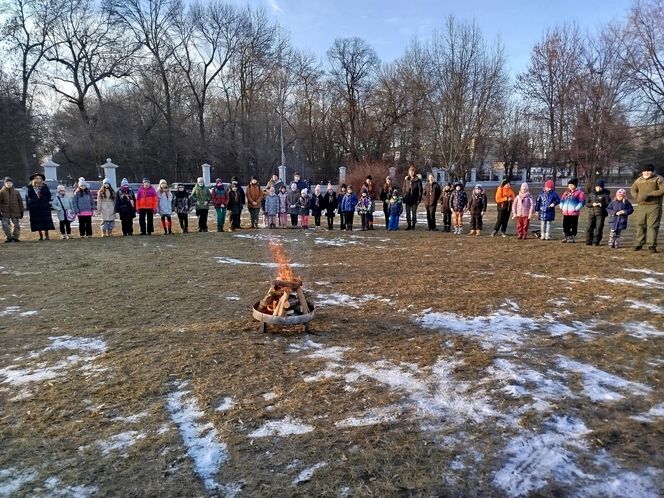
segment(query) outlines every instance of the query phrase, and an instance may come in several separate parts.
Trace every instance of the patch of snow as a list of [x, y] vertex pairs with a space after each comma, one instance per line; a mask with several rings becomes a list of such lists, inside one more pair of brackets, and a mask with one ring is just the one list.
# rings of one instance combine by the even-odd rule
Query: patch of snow
[[664, 282], [655, 279], [649, 278], [644, 278], [640, 280], [632, 280], [620, 278], [614, 278], [605, 280], [612, 285], [620, 284], [625, 285], [629, 285], [643, 288], [654, 289], [664, 289]]
[[596, 402], [601, 401], [605, 402], [616, 401], [622, 399], [623, 395], [615, 391], [618, 390], [626, 391], [634, 395], [644, 395], [650, 392], [651, 388], [643, 384], [630, 381], [592, 366], [563, 357], [559, 357], [556, 362], [556, 366], [561, 369], [577, 373], [582, 376], [583, 392], [587, 397]]
[[637, 421], [642, 422], [649, 423], [654, 421], [658, 418], [664, 418], [664, 401], [658, 405], [655, 406], [648, 411], [637, 416], [632, 416], [631, 418]]
[[659, 306], [653, 303], [640, 301], [633, 299], [626, 299], [625, 302], [631, 303], [630, 308], [637, 309], [642, 309], [648, 312], [658, 314], [664, 314], [664, 306]]
[[300, 242], [300, 239], [294, 238], [288, 238], [280, 235], [272, 234], [268, 235], [259, 233], [232, 233], [233, 238], [247, 239], [251, 239], [265, 241], [270, 241], [277, 240], [281, 242], [291, 243], [296, 242]]
[[341, 247], [351, 245], [356, 245], [360, 243], [359, 241], [340, 238], [329, 239], [319, 238], [314, 239], [314, 243], [317, 245], [336, 246]]
[[[252, 261], [245, 261], [233, 258], [225, 257], [221, 257], [219, 256], [214, 258], [218, 263], [222, 264], [237, 265], [253, 265], [265, 267], [270, 268], [278, 268], [277, 263], [269, 262], [271, 263]], [[289, 263], [289, 267], [296, 268], [303, 267], [303, 265], [299, 263]]]
[[332, 347], [323, 347], [315, 349], [315, 350], [307, 355], [308, 358], [317, 359], [326, 359], [332, 361], [340, 361], [344, 358], [344, 353], [351, 348], [346, 347], [342, 347], [334, 346]]
[[269, 393], [265, 393], [262, 395], [263, 397], [266, 401], [270, 401], [276, 399], [278, 395], [273, 392], [267, 392]]
[[643, 273], [649, 275], [660, 276], [664, 276], [664, 272], [658, 272], [650, 269], [628, 268], [623, 268], [623, 271], [639, 273]]
[[547, 278], [547, 275], [536, 273], [528, 272], [523, 273], [526, 275], [528, 275], [534, 278]]
[[539, 326], [534, 319], [510, 313], [503, 310], [498, 310], [487, 316], [466, 317], [446, 312], [436, 312], [426, 313], [415, 319], [423, 328], [444, 331], [477, 339], [485, 349], [497, 348], [501, 350], [509, 350], [509, 346], [523, 344], [523, 333], [534, 330]]
[[401, 410], [395, 406], [388, 406], [388, 407], [369, 409], [362, 415], [358, 417], [352, 416], [339, 421], [335, 423], [336, 427], [340, 428], [361, 427], [386, 423], [391, 423], [396, 422], [401, 414]]
[[101, 441], [97, 443], [100, 448], [103, 455], [106, 456], [115, 451], [123, 451], [132, 446], [138, 441], [145, 438], [145, 435], [133, 430], [121, 433], [114, 436], [105, 441]]
[[225, 397], [219, 404], [215, 409], [215, 411], [226, 411], [230, 409], [235, 406], [235, 404], [232, 399], [231, 397]]
[[186, 382], [179, 385], [178, 390], [168, 395], [167, 400], [167, 409], [178, 428], [188, 453], [193, 462], [195, 470], [202, 480], [205, 488], [212, 493], [223, 488], [214, 480], [220, 467], [228, 458], [228, 452], [227, 445], [219, 441], [217, 431], [211, 423], [205, 423], [198, 421], [204, 416], [193, 397], [185, 399], [191, 394], [183, 389], [187, 386]]
[[504, 451], [508, 457], [507, 463], [494, 475], [493, 484], [504, 491], [509, 497], [517, 497], [526, 495], [544, 487], [551, 481], [570, 483], [587, 475], [577, 466], [574, 449], [579, 449], [586, 446], [581, 437], [590, 432], [581, 420], [569, 417], [555, 417], [545, 424], [545, 432], [539, 434], [518, 436], [509, 442]]
[[326, 466], [327, 466], [327, 462], [320, 462], [308, 468], [301, 471], [299, 475], [292, 481], [292, 485], [297, 485], [309, 481], [317, 470]]
[[11, 467], [6, 469], [0, 469], [0, 496], [14, 496], [20, 489], [24, 485], [33, 481], [37, 478], [38, 474], [36, 471], [31, 470], [22, 472], [16, 468]]
[[16, 315], [20, 317], [24, 317], [33, 316], [39, 313], [34, 310], [25, 311], [21, 311], [21, 308], [18, 306], [7, 306], [4, 310], [0, 310], [0, 317]]
[[572, 496], [576, 498], [593, 498], [597, 497], [608, 498], [621, 498], [628, 497], [651, 498], [661, 498], [661, 488], [655, 483], [654, 478], [659, 472], [651, 468], [640, 474], [628, 471], [616, 474], [612, 471], [603, 479], [597, 479], [599, 482], [584, 486], [573, 494]]
[[111, 420], [114, 421], [128, 423], [135, 423], [139, 421], [148, 416], [148, 411], [144, 411], [137, 414], [125, 417], [121, 416], [116, 417]]
[[641, 339], [646, 339], [650, 337], [660, 337], [664, 336], [664, 331], [657, 328], [649, 323], [645, 322], [631, 322], [624, 325], [625, 328], [630, 334], [633, 337]]
[[39, 382], [56, 378], [63, 374], [63, 371], [71, 365], [69, 362], [64, 361], [48, 367], [45, 363], [40, 364], [35, 368], [21, 368], [16, 365], [11, 365], [7, 367], [0, 369], [0, 375], [5, 377], [3, 383], [7, 383], [15, 386], [24, 385], [33, 382]]
[[63, 349], [71, 350], [88, 351], [105, 352], [107, 348], [105, 341], [95, 338], [78, 337], [74, 338], [70, 336], [62, 336], [58, 337], [48, 337], [53, 343], [43, 351], [47, 351]]
[[289, 416], [281, 420], [274, 420], [268, 422], [259, 428], [250, 433], [248, 437], [259, 438], [274, 436], [278, 436], [282, 437], [292, 435], [298, 435], [308, 433], [313, 431], [314, 427], [306, 424], [296, 419], [291, 419]]
[[49, 493], [48, 494], [49, 497], [54, 497], [83, 498], [95, 495], [98, 490], [96, 486], [69, 486], [63, 485], [60, 479], [56, 477], [49, 477], [44, 484]]
[[227, 296], [226, 299], [232, 301], [239, 301], [241, 298], [237, 296]]

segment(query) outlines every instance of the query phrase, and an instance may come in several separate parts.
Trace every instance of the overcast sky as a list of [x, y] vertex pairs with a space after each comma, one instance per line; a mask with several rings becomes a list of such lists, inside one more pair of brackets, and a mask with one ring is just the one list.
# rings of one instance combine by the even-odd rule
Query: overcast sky
[[[444, 19], [452, 13], [458, 20], [477, 20], [487, 41], [501, 40], [505, 47], [509, 72], [514, 75], [526, 68], [532, 46], [541, 39], [545, 28], [575, 20], [582, 30], [593, 31], [606, 22], [625, 18], [632, 0], [462, 0], [458, 1], [398, 0], [249, 0], [251, 6], [262, 6], [290, 33], [294, 47], [307, 49], [323, 57], [335, 38], [358, 36], [369, 42], [384, 62], [390, 62], [400, 56], [413, 38], [428, 39], [435, 28], [441, 26]], [[246, 5], [248, 0], [233, 0], [237, 5]]]

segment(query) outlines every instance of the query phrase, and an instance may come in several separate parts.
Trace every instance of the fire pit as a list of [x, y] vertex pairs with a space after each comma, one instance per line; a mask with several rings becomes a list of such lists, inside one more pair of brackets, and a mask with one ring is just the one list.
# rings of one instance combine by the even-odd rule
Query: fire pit
[[270, 240], [269, 247], [278, 265], [278, 277], [271, 282], [271, 286], [264, 298], [254, 304], [252, 313], [254, 318], [260, 322], [259, 331], [267, 332], [267, 325], [288, 326], [302, 325], [304, 332], [309, 332], [309, 322], [314, 319], [315, 309], [313, 303], [307, 300], [302, 288], [302, 280], [294, 276], [280, 243]]

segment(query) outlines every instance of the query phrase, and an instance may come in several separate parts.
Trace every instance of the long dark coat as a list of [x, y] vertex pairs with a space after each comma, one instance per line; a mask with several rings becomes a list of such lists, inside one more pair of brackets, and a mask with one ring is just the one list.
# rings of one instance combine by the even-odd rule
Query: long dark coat
[[51, 193], [47, 185], [43, 184], [37, 189], [32, 184], [27, 187], [27, 206], [30, 213], [30, 221], [31, 231], [55, 230], [51, 214], [51, 208], [50, 204], [51, 198]]

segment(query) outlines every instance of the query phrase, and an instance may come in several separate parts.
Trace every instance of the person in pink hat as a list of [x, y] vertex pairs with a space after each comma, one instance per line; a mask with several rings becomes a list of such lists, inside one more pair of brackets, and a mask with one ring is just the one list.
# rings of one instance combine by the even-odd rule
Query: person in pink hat
[[540, 236], [541, 240], [551, 240], [551, 229], [552, 223], [555, 219], [555, 207], [560, 204], [560, 198], [555, 189], [554, 181], [549, 179], [545, 181], [543, 189], [538, 196], [535, 205], [535, 210], [541, 222], [541, 229]]

